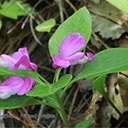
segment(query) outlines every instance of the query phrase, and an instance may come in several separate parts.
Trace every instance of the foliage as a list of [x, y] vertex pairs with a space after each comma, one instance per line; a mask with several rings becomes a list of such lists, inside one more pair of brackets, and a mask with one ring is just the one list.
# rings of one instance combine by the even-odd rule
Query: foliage
[[0, 10], [0, 15], [13, 19], [17, 19], [19, 15], [20, 16], [23, 16], [27, 14], [28, 14], [28, 13], [30, 10], [31, 9], [29, 5], [28, 4], [24, 4], [21, 0], [19, 1], [20, 0], [13, 2], [7, 2], [7, 1], [2, 4]]
[[52, 18], [48, 20], [38, 25], [37, 25], [35, 29], [39, 32], [50, 32], [52, 27], [54, 27], [56, 23], [55, 19], [53, 18]]
[[67, 87], [67, 85], [71, 80], [72, 76], [70, 75], [66, 75], [62, 77], [61, 77], [57, 82], [52, 85], [48, 84], [50, 85], [41, 86], [43, 85], [36, 85], [35, 88], [27, 93], [28, 96], [41, 97], [41, 98], [44, 97], [51, 95], [52, 95], [59, 90], [65, 87], [66, 85]]
[[40, 79], [37, 72], [33, 72], [28, 70], [18, 70], [12, 71], [14, 70], [9, 70], [6, 68], [2, 68], [1, 66], [0, 71], [0, 75], [2, 76], [6, 76], [17, 75], [22, 77], [26, 76], [30, 76], [32, 78], [38, 83], [44, 84], [43, 83]]
[[99, 77], [95, 80], [94, 80], [92, 85], [94, 89], [96, 89], [102, 96], [106, 96], [106, 92], [104, 86], [105, 86], [104, 83], [105, 85], [105, 80], [106, 76], [103, 76]]
[[86, 119], [83, 121], [79, 123], [74, 127], [76, 128], [90, 128], [94, 122], [95, 121], [91, 118], [87, 118], [89, 119]]
[[[21, 0], [17, 0], [19, 1], [10, 2], [12, 1], [9, 2], [5, 1], [4, 3], [0, 5], [0, 16], [2, 17], [6, 17], [14, 20], [18, 19], [18, 17], [27, 15], [30, 11], [31, 9], [30, 5], [25, 3]], [[2, 26], [2, 20], [0, 20], [0, 29]]]
[[84, 7], [82, 8], [77, 11], [71, 16], [61, 24], [55, 32], [50, 39], [48, 44], [49, 46], [49, 51], [51, 55], [57, 55], [58, 53], [58, 49], [59, 45], [62, 41], [64, 38], [65, 37], [69, 34], [74, 33], [72, 32], [77, 32], [81, 33], [84, 37], [86, 42], [87, 43], [90, 37], [91, 33], [92, 26], [91, 22], [91, 18], [89, 13], [87, 9]]
[[0, 109], [11, 109], [25, 107], [23, 106], [36, 105], [41, 104], [41, 102], [31, 97], [25, 96], [19, 96], [15, 95], [13, 96], [12, 96], [9, 98], [5, 100], [0, 99]]
[[[100, 52], [96, 53], [94, 57], [96, 59], [92, 62], [89, 62], [88, 56], [83, 56], [82, 60], [77, 63], [71, 63], [71, 65], [84, 63], [84, 68], [74, 77], [70, 74], [66, 74], [59, 78], [60, 73], [61, 71], [60, 66], [56, 71], [54, 75], [53, 82], [51, 83], [48, 81], [35, 70], [26, 70], [30, 64], [33, 65], [28, 58], [28, 62], [24, 61], [24, 54], [22, 60], [26, 67], [21, 66], [21, 69], [15, 70], [11, 70], [0, 66], [0, 75], [5, 77], [12, 76], [18, 76], [23, 77], [28, 76], [32, 78], [36, 83], [34, 87], [28, 92], [23, 96], [14, 95], [9, 98], [4, 100], [0, 99], [0, 109], [8, 109], [19, 108], [30, 105], [46, 104], [56, 109], [60, 115], [66, 127], [70, 126], [68, 122], [68, 119], [63, 106], [61, 99], [62, 95], [72, 84], [73, 83], [86, 78], [93, 81], [92, 87], [96, 90], [109, 101], [114, 109], [116, 110], [116, 107], [107, 98], [107, 94], [104, 87], [107, 74], [112, 73], [123, 71], [128, 71], [128, 48], [111, 48], [109, 49], [103, 50]], [[54, 55], [58, 55], [58, 51], [61, 44], [62, 40], [70, 34], [75, 32], [80, 33], [84, 38], [87, 44], [90, 38], [92, 26], [91, 17], [86, 7], [82, 7], [61, 24], [53, 34], [48, 43], [49, 52], [51, 56]], [[22, 1], [16, 1], [14, 2], [6, 2], [1, 5], [0, 11], [0, 15], [13, 19], [17, 19], [19, 16], [23, 16], [29, 13], [31, 7], [27, 4], [22, 3]], [[39, 32], [50, 32], [52, 27], [56, 24], [54, 19], [50, 19], [38, 25], [35, 29]], [[75, 126], [75, 128], [85, 127], [87, 128], [91, 127], [95, 120], [91, 118], [90, 119], [86, 119]], [[81, 51], [76, 54], [77, 49], [74, 45], [72, 49], [67, 49], [68, 53], [76, 53], [70, 56], [70, 60], [79, 59], [75, 55], [81, 54]], [[104, 27], [102, 25], [98, 28], [95, 27], [96, 31], [101, 31], [105, 38], [106, 34], [100, 29]], [[65, 58], [65, 53], [63, 52], [64, 59], [60, 58], [60, 63], [67, 61], [67, 55]], [[113, 36], [112, 37], [118, 38], [120, 34], [124, 32], [125, 31], [118, 33]], [[105, 22], [110, 28], [111, 23]], [[3, 63], [2, 57], [1, 56], [0, 64]], [[106, 36], [111, 38], [111, 33]], [[13, 59], [18, 57], [13, 54]], [[3, 25], [0, 19], [0, 27]], [[117, 7], [122, 10], [122, 4], [121, 7]], [[71, 45], [71, 41], [67, 41]], [[4, 65], [6, 67], [6, 60]], [[126, 7], [124, 11], [127, 11]], [[101, 22], [105, 20], [101, 19]], [[108, 31], [112, 31], [109, 28]], [[15, 63], [14, 67], [17, 65]], [[72, 39], [72, 35], [71, 37], [70, 39]], [[72, 50], [71, 52], [68, 50]], [[76, 41], [74, 44], [75, 45]], [[1, 93], [2, 95], [2, 90]]]
[[77, 80], [85, 78], [93, 78], [101, 76], [109, 73], [113, 73], [117, 72], [124, 71], [128, 70], [128, 57], [127, 59], [128, 49], [126, 48], [110, 48], [112, 49], [107, 49], [100, 52], [95, 55], [95, 62], [93, 63], [88, 63], [86, 64], [84, 69], [80, 72], [81, 73], [77, 75], [75, 79]]

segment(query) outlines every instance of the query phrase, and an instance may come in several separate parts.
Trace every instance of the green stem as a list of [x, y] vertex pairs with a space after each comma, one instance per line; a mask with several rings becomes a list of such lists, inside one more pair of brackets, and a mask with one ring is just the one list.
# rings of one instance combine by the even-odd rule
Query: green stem
[[63, 96], [67, 89], [71, 87], [71, 86], [74, 82], [75, 81], [70, 81], [62, 91], [61, 96]]
[[47, 84], [51, 84], [50, 83], [37, 72], [38, 75], [41, 80]]
[[[52, 105], [48, 103], [45, 101], [36, 100], [37, 104], [36, 102], [35, 105], [46, 105], [50, 107], [52, 107], [56, 109], [60, 110], [60, 108], [55, 106], [56, 105]], [[34, 98], [34, 100], [35, 100], [35, 99]]]
[[69, 127], [69, 123], [68, 118], [63, 105], [61, 101], [59, 96], [56, 94], [55, 95], [56, 99], [58, 104], [60, 108], [60, 110], [58, 111], [60, 115], [62, 120], [63, 120], [64, 125], [67, 127]]
[[53, 84], [54, 83], [58, 81], [61, 70], [61, 68], [58, 68], [55, 73], [53, 80]]
[[[69, 127], [69, 123], [66, 112], [65, 111], [64, 107], [60, 98], [56, 92], [54, 95], [56, 99], [59, 106], [60, 110], [58, 110], [59, 114], [60, 114], [61, 118], [62, 119], [65, 126], [68, 127]], [[61, 70], [61, 68], [58, 68], [56, 71], [53, 79], [53, 83], [57, 82], [58, 81]]]

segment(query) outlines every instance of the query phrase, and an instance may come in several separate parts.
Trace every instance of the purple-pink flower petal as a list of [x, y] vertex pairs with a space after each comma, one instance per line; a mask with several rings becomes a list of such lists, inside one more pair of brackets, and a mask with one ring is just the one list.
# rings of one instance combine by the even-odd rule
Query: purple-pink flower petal
[[1, 99], [5, 99], [11, 96], [11, 95], [15, 95], [15, 94], [19, 95], [23, 95], [29, 91], [30, 91], [33, 86], [34, 86], [35, 82], [35, 81], [28, 76], [27, 75], [24, 79], [18, 76], [11, 76], [7, 78], [4, 82], [0, 84], [0, 97]]
[[2, 99], [6, 99], [10, 97], [11, 96], [11, 92], [10, 87], [6, 86], [0, 86], [0, 98]]
[[23, 86], [22, 87], [17, 93], [19, 95], [23, 95], [29, 91], [30, 91], [33, 86], [35, 82], [34, 80], [27, 76], [26, 75]]
[[52, 56], [53, 64], [53, 68], [61, 67], [62, 68], [66, 68], [70, 66], [70, 62], [67, 60], [62, 59], [56, 56]]
[[72, 65], [77, 64], [79, 60], [80, 61], [82, 58], [83, 60], [84, 54], [83, 52], [80, 52], [76, 53], [66, 59], [69, 60], [71, 66]]
[[84, 37], [79, 34], [81, 33], [73, 33], [71, 34], [64, 38], [64, 39], [60, 45], [59, 50], [59, 56], [60, 58], [64, 58], [70, 56], [75, 53], [79, 51], [84, 48], [85, 44]]
[[26, 69], [35, 70], [37, 67], [37, 65], [33, 63], [31, 63], [28, 57], [23, 55], [19, 60], [14, 66], [13, 69], [15, 70], [19, 68], [22, 69]]
[[29, 55], [26, 47], [24, 48], [19, 48], [18, 51], [13, 53], [12, 56], [14, 59], [18, 60], [23, 56], [25, 56], [29, 58]]
[[94, 60], [94, 54], [91, 52], [87, 52], [86, 54], [89, 61], [93, 62]]
[[11, 94], [12, 95], [16, 94], [18, 90], [19, 91], [20, 90], [24, 83], [24, 81], [21, 77], [17, 76], [12, 76], [8, 77], [1, 85], [0, 83], [0, 87], [4, 87], [8, 86], [10, 88]]
[[16, 60], [10, 56], [6, 55], [7, 54], [3, 54], [1, 55], [0, 66], [9, 68], [10, 69], [13, 67], [16, 62]]
[[3, 54], [1, 55], [0, 66], [9, 68], [10, 69], [16, 70], [17, 69], [22, 69], [35, 70], [37, 69], [37, 65], [31, 62], [28, 54], [27, 48], [19, 48], [18, 52], [13, 53], [13, 54], [14, 55], [10, 56]]
[[86, 57], [85, 54], [82, 52], [78, 52], [83, 49], [86, 44], [85, 45], [84, 37], [78, 33], [73, 33], [71, 34], [64, 38], [64, 39], [60, 45], [59, 47], [58, 56], [54, 56], [54, 55], [52, 56], [53, 64], [53, 68], [57, 68], [58, 67], [62, 68], [66, 68], [70, 66], [71, 65], [79, 64], [83, 64], [87, 62], [88, 61], [94, 61], [93, 53], [89, 52], [88, 52]]

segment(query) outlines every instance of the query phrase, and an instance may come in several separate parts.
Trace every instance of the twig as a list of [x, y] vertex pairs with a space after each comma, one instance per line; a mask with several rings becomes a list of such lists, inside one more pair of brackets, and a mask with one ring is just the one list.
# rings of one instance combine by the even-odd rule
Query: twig
[[28, 117], [29, 121], [31, 124], [31, 128], [36, 128], [36, 127], [28, 113], [26, 109], [24, 107], [23, 110], [25, 112], [25, 116]]
[[34, 38], [38, 44], [42, 45], [41, 41], [38, 39], [35, 33], [33, 26], [33, 19], [30, 17], [29, 23], [30, 21], [30, 27], [32, 34]]
[[24, 16], [22, 19], [17, 22], [14, 26], [7, 31], [7, 34], [10, 34], [19, 24], [23, 22], [24, 18]]
[[60, 17], [62, 23], [64, 20], [63, 5], [63, 0], [55, 0], [58, 5], [60, 12]]
[[75, 99], [76, 101], [77, 96], [80, 86], [77, 86], [77, 88], [74, 94], [74, 95], [71, 105], [69, 109], [68, 120], [69, 120], [72, 113], [74, 104], [75, 104]]
[[74, 11], [78, 11], [77, 10], [74, 5], [69, 1], [71, 0], [65, 0]]
[[[41, 0], [37, 1], [37, 2], [34, 6], [28, 13], [28, 15], [24, 21], [21, 28], [23, 29], [25, 25], [29, 18], [30, 17], [32, 17], [33, 19], [32, 13], [34, 10], [43, 0]], [[39, 22], [39, 21], [35, 19], [34, 19], [38, 24]], [[22, 8], [23, 10], [23, 5]]]
[[41, 105], [41, 107], [39, 111], [37, 121], [36, 119], [37, 124], [39, 124], [41, 119], [42, 114], [44, 109], [44, 105]]
[[118, 73], [126, 77], [127, 78], [128, 78], [128, 74], [127, 74], [120, 72]]
[[104, 47], [108, 49], [109, 48], [111, 48], [102, 41], [99, 37], [97, 37], [99, 36], [94, 33], [91, 34], [94, 36], [95, 40], [100, 42]]
[[4, 116], [4, 110], [0, 110], [0, 128], [5, 128], [5, 125], [3, 120]]

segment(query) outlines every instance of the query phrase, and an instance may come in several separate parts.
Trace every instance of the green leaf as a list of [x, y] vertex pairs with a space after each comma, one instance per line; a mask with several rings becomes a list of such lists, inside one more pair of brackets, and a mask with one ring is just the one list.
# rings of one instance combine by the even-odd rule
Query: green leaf
[[64, 75], [66, 76], [62, 76], [57, 82], [52, 85], [48, 84], [50, 85], [44, 85], [46, 86], [40, 85], [35, 85], [35, 86], [32, 90], [27, 93], [28, 96], [38, 97], [42, 97], [40, 98], [45, 97], [51, 95], [63, 88], [71, 81], [72, 77], [71, 75]]
[[28, 96], [39, 97], [43, 98], [44, 97], [48, 96], [52, 94], [51, 89], [51, 85], [43, 85], [45, 86], [41, 85], [38, 84], [36, 85], [35, 86], [32, 90], [27, 93]]
[[54, 107], [52, 108], [57, 108], [55, 109], [59, 108], [59, 107], [58, 103], [55, 97], [53, 96], [55, 95], [51, 95], [43, 98], [48, 105]]
[[89, 118], [87, 119], [86, 119], [83, 121], [79, 123], [74, 127], [76, 128], [91, 128], [92, 124], [93, 126], [94, 120], [95, 119]]
[[85, 66], [83, 70], [82, 70], [80, 74], [78, 74], [74, 80], [74, 81], [79, 80], [85, 78], [94, 78], [98, 76], [105, 75], [105, 74], [117, 72], [124, 71], [128, 70], [128, 49], [126, 48], [113, 48], [105, 50], [104, 50], [98, 53], [93, 57], [95, 57], [95, 61], [93, 62], [88, 62]]
[[55, 19], [52, 18], [48, 20], [38, 25], [37, 25], [35, 29], [39, 32], [50, 32], [52, 27], [54, 27], [56, 23]]
[[72, 75], [68, 75], [70, 74], [66, 75], [60, 78], [57, 82], [52, 85], [51, 92], [53, 93], [61, 89], [62, 88], [63, 88], [67, 85], [68, 85], [72, 78]]
[[107, 76], [102, 76], [98, 77], [95, 81], [94, 80], [92, 84], [93, 88], [97, 90], [102, 96], [106, 96], [105, 87], [104, 89], [105, 83], [105, 77]]
[[90, 15], [88, 11], [85, 7], [83, 7], [77, 11], [71, 16], [61, 24], [50, 39], [49, 42], [49, 50], [51, 55], [57, 55], [58, 53], [58, 48], [60, 44], [66, 36], [74, 32], [78, 32], [82, 34], [85, 38], [86, 42], [87, 43], [89, 39], [91, 34], [92, 24]]
[[15, 75], [23, 77], [28, 76], [29, 76], [38, 83], [40, 84], [44, 84], [45, 85], [40, 79], [38, 76], [38, 73], [36, 72], [31, 71], [27, 70], [10, 70], [6, 68], [0, 67], [0, 75], [4, 76], [8, 76]]
[[24, 4], [23, 2], [19, 0], [20, 1], [11, 2], [7, 2], [7, 1], [2, 4], [1, 7], [0, 11], [0, 15], [2, 15], [9, 18], [13, 19], [17, 19], [19, 15], [20, 16], [23, 16], [27, 14], [30, 10], [30, 6], [28, 4]]
[[123, 1], [117, 0], [105, 0], [107, 1], [111, 4], [113, 5], [122, 11], [128, 13], [128, 0], [121, 0]]
[[26, 95], [22, 96], [14, 95], [15, 96], [11, 96], [10, 98], [4, 100], [0, 99], [0, 109], [11, 109], [25, 107], [23, 106], [35, 105], [42, 104], [40, 102], [35, 99], [31, 97], [25, 96]]

